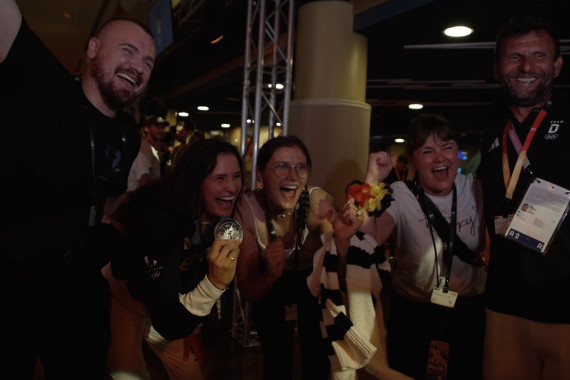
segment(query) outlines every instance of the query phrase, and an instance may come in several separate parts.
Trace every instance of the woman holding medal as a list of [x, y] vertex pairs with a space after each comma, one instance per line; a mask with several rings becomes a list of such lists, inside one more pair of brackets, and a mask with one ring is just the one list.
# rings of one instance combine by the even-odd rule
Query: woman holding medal
[[[481, 379], [482, 351], [485, 316], [482, 297], [485, 283], [485, 273], [479, 253], [485, 245], [476, 180], [470, 175], [457, 174], [459, 165], [458, 146], [450, 121], [436, 115], [421, 114], [412, 121], [407, 140], [407, 154], [416, 174], [413, 181], [398, 181], [391, 184], [393, 192], [390, 206], [378, 217], [366, 217], [360, 230], [376, 237], [378, 243], [383, 244], [395, 230], [397, 247], [391, 275], [393, 285], [387, 325], [387, 348], [390, 367], [418, 379]], [[385, 151], [370, 154], [366, 182], [373, 185], [382, 182], [391, 169], [391, 158]]]
[[[124, 227], [127, 246], [112, 262], [113, 278], [108, 282], [116, 288], [113, 293], [122, 295], [112, 306], [112, 341], [109, 357], [109, 371], [112, 378], [126, 372], [144, 379], [150, 379], [142, 353], [143, 338], [164, 363], [170, 379], [203, 379], [203, 355], [199, 338], [195, 331], [234, 278], [243, 230], [231, 217], [242, 190], [244, 169], [241, 158], [235, 147], [227, 143], [212, 139], [196, 143], [187, 149], [172, 172], [158, 181], [140, 188], [129, 194], [117, 217]], [[217, 231], [216, 226], [224, 227], [223, 231]]]
[[319, 324], [320, 310], [315, 297], [310, 294], [306, 282], [306, 277], [311, 273], [314, 252], [322, 246], [321, 235], [333, 231], [330, 219], [336, 213], [333, 198], [322, 189], [306, 185], [311, 173], [311, 160], [305, 145], [298, 138], [291, 136], [280, 136], [267, 141], [259, 150], [257, 164], [257, 177], [263, 186], [246, 194], [239, 205], [237, 216], [244, 228], [244, 236], [237, 273], [237, 285], [244, 300], [252, 302], [253, 319], [262, 347], [265, 379], [292, 379], [295, 325], [297, 325], [300, 341], [303, 379], [327, 379], [329, 365], [326, 351], [321, 337]]

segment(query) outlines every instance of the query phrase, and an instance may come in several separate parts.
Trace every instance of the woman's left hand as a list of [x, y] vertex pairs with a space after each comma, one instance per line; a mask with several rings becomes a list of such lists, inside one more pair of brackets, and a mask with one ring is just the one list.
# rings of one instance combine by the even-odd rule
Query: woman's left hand
[[344, 206], [342, 211], [334, 221], [335, 240], [339, 254], [345, 254], [348, 247], [350, 239], [359, 229], [362, 225], [363, 221], [363, 211], [354, 204], [354, 199], [348, 199]]
[[209, 269], [208, 278], [213, 285], [219, 289], [224, 289], [231, 283], [235, 276], [237, 259], [239, 255], [239, 246], [242, 241], [236, 240], [215, 240], [212, 246], [209, 256]]

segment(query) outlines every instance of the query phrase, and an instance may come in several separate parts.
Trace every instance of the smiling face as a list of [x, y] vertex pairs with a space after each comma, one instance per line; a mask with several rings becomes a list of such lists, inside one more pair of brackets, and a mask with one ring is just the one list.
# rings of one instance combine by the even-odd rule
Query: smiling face
[[414, 150], [411, 155], [412, 163], [416, 170], [419, 184], [427, 194], [439, 196], [443, 196], [449, 194], [453, 188], [453, 183], [456, 177], [459, 165], [458, 146], [455, 140], [442, 141], [433, 134], [431, 134], [422, 146]]
[[533, 31], [523, 36], [506, 38], [504, 42], [497, 60], [494, 65], [494, 75], [508, 94], [511, 105], [519, 107], [538, 107], [546, 103], [552, 97], [552, 82], [559, 75], [562, 64], [562, 57], [555, 57], [555, 45], [550, 35], [543, 31]]
[[212, 172], [206, 177], [202, 183], [201, 190], [201, 200], [203, 204], [205, 216], [203, 214], [204, 220], [212, 220], [218, 217], [230, 217], [242, 186], [242, 175], [240, 166], [236, 157], [231, 153], [220, 153], [217, 157], [216, 165]]
[[284, 164], [289, 166], [301, 164], [308, 165], [306, 156], [300, 148], [295, 146], [277, 148], [263, 169], [258, 169], [258, 178], [263, 182], [263, 190], [271, 213], [275, 214], [294, 209], [307, 182], [307, 178], [300, 178], [297, 173], [296, 169], [291, 167], [288, 174], [285, 178], [280, 178], [275, 172], [275, 168]]
[[148, 82], [154, 65], [155, 53], [155, 44], [151, 36], [136, 23], [123, 20], [116, 20], [104, 27], [99, 36], [90, 40], [87, 53], [90, 63], [89, 75], [94, 79], [103, 102], [109, 107], [116, 110], [131, 104], [144, 90]]

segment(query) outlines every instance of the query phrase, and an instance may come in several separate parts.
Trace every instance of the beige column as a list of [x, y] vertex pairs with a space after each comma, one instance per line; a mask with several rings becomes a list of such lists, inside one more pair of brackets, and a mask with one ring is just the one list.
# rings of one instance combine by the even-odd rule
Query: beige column
[[313, 163], [313, 174], [309, 183], [322, 187], [332, 195], [340, 208], [345, 203], [344, 191], [347, 184], [354, 179], [362, 180], [364, 176], [368, 157], [371, 106], [365, 103], [367, 66], [367, 38], [353, 32], [353, 9], [351, 3], [344, 1], [318, 1], [305, 4], [298, 11], [296, 50], [294, 65], [294, 95], [290, 107], [290, 120], [288, 134], [301, 138], [308, 147]]

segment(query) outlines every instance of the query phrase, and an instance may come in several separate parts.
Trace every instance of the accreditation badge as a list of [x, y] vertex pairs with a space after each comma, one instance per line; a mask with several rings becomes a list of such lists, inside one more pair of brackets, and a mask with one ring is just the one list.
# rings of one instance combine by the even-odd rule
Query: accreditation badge
[[524, 246], [545, 254], [550, 246], [568, 212], [570, 201], [570, 191], [562, 187], [539, 178], [535, 178], [528, 187], [526, 192], [510, 222], [503, 236]]
[[451, 291], [442, 289], [444, 288], [435, 287], [432, 292], [430, 300], [431, 303], [450, 308], [454, 308], [458, 295], [458, 293]]

